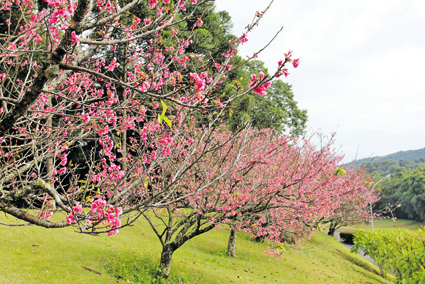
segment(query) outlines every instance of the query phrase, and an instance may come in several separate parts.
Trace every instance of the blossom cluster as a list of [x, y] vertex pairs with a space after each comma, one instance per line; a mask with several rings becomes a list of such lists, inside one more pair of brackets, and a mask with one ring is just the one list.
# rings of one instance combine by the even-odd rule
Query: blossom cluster
[[72, 224], [78, 221], [84, 223], [85, 226], [89, 226], [94, 222], [99, 223], [106, 224], [109, 229], [108, 232], [108, 236], [110, 236], [119, 233], [117, 228], [121, 226], [121, 221], [119, 218], [123, 212], [121, 207], [114, 208], [113, 206], [108, 206], [105, 200], [103, 200], [101, 196], [96, 196], [90, 207], [90, 211], [86, 213], [84, 212], [82, 204], [77, 203], [72, 210], [70, 209], [70, 213], [66, 216], [66, 220], [68, 224]]

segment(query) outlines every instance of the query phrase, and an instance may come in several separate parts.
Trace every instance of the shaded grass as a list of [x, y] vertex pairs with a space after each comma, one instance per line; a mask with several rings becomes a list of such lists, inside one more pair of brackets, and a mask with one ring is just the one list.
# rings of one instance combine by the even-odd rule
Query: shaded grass
[[[117, 279], [111, 272], [123, 263], [129, 267], [121, 274], [135, 276], [137, 268], [147, 280], [150, 269], [155, 269], [160, 253], [160, 244], [146, 222], [142, 220], [135, 225], [121, 230], [119, 234], [109, 237], [105, 235], [97, 236], [82, 235], [74, 232], [74, 228], [48, 229], [33, 226], [23, 227], [8, 227], [0, 226], [1, 241], [0, 246], [0, 283], [125, 283], [124, 279]], [[225, 254], [229, 232], [225, 230], [216, 231], [214, 230], [189, 241], [174, 253], [172, 264], [172, 277], [176, 281], [180, 279], [186, 283], [351, 283], [391, 283], [377, 275], [378, 269], [359, 256], [352, 254], [335, 239], [322, 233], [315, 233], [311, 241], [296, 248], [287, 248], [283, 256], [277, 259], [264, 252], [270, 244], [254, 242], [250, 236], [239, 233], [237, 241], [237, 258], [229, 258]], [[83, 266], [102, 274], [86, 270]], [[5, 218], [1, 215], [0, 222], [4, 222]]]
[[109, 257], [105, 266], [108, 272], [119, 279], [127, 280], [133, 283], [155, 283], [153, 284], [172, 283], [189, 282], [193, 279], [187, 278], [183, 278], [180, 274], [172, 273], [169, 277], [167, 281], [160, 276], [160, 271], [158, 268], [159, 259], [154, 256], [149, 256], [142, 258], [137, 254], [130, 251], [128, 251]]

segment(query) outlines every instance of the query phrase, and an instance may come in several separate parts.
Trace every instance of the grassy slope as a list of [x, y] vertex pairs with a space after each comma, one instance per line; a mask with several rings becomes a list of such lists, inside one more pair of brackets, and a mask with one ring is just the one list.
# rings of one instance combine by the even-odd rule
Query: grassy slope
[[[225, 229], [207, 233], [189, 241], [174, 254], [172, 265], [172, 273], [191, 279], [191, 283], [345, 283], [389, 283], [373, 273], [377, 269], [360, 257], [351, 253], [334, 239], [322, 233], [316, 233], [311, 242], [302, 245], [300, 250], [289, 248], [281, 258], [275, 258], [264, 253], [267, 244], [252, 242], [250, 237], [239, 234], [237, 244], [237, 259], [225, 257], [228, 233]], [[143, 259], [150, 257], [158, 260], [160, 249], [159, 243], [145, 222], [141, 221], [133, 227], [124, 229], [117, 235], [110, 237], [81, 235], [73, 232], [73, 228], [57, 229], [46, 229], [32, 226], [22, 227], [8, 227], [0, 226], [0, 283], [115, 283], [116, 279], [107, 273], [105, 266], [111, 256], [124, 256], [131, 254]], [[98, 271], [101, 275], [85, 270], [82, 266]], [[4, 222], [6, 217], [0, 216], [0, 222]]]

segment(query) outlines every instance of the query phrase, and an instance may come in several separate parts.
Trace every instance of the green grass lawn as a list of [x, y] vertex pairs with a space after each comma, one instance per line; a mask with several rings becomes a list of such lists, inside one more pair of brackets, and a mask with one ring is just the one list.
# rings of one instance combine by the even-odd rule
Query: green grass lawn
[[[351, 253], [333, 238], [321, 233], [315, 233], [311, 241], [296, 248], [287, 248], [283, 256], [276, 258], [264, 253], [269, 244], [252, 242], [252, 237], [239, 233], [237, 241], [237, 259], [225, 256], [229, 232], [225, 230], [214, 230], [189, 241], [174, 253], [172, 264], [172, 276], [183, 279], [187, 283], [391, 283], [377, 275], [377, 268], [360, 257]], [[48, 229], [33, 226], [19, 227], [10, 227], [0, 226], [0, 283], [127, 283], [109, 274], [107, 267], [114, 259], [127, 259], [122, 265], [147, 262], [158, 262], [161, 246], [145, 221], [141, 220], [134, 226], [122, 229], [119, 234], [109, 237], [105, 235], [97, 236], [82, 235], [74, 232], [74, 228]], [[5, 222], [6, 218], [2, 214], [0, 222]]]
[[[404, 229], [415, 230], [425, 225], [424, 223], [419, 223], [415, 221], [411, 220], [403, 219], [397, 219], [394, 221], [390, 219], [377, 219], [379, 220], [374, 220], [374, 228], [387, 229]], [[369, 230], [373, 229], [371, 223], [362, 223], [357, 226], [348, 226], [341, 229], [339, 230], [348, 229], [354, 229], [356, 228]]]

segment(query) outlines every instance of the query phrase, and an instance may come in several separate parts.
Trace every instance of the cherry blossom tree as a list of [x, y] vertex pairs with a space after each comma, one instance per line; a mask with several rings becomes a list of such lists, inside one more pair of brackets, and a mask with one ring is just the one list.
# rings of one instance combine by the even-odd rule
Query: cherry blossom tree
[[[179, 187], [174, 193], [178, 196], [187, 196], [164, 206], [160, 209], [153, 209], [142, 213], [156, 234], [162, 246], [160, 268], [165, 279], [169, 275], [173, 253], [186, 242], [221, 225], [228, 224], [239, 230], [250, 232], [257, 236], [264, 236], [277, 242], [283, 241], [282, 232], [299, 230], [301, 225], [314, 223], [317, 219], [330, 216], [329, 212], [337, 208], [331, 201], [334, 194], [342, 194], [350, 189], [339, 186], [336, 191], [334, 184], [339, 182], [339, 177], [333, 174], [341, 158], [331, 149], [331, 142], [316, 150], [308, 140], [301, 141], [283, 136], [277, 136], [269, 129], [262, 130], [248, 129], [239, 133], [240, 138], [229, 143], [216, 142], [222, 146], [219, 151], [203, 156], [204, 161], [197, 164], [196, 173], [180, 182]], [[221, 129], [214, 137], [219, 141], [226, 141], [231, 137], [231, 133]], [[227, 172], [222, 178], [216, 179], [223, 171]], [[233, 162], [240, 157], [238, 164]], [[186, 195], [191, 192], [197, 192], [193, 195]], [[204, 190], [196, 190], [201, 186]]]
[[[249, 34], [270, 7], [256, 14], [243, 35], [229, 42], [231, 47], [220, 59], [188, 51], [195, 30], [181, 37], [176, 25], [190, 19], [196, 28], [203, 24], [201, 17], [194, 20], [192, 11], [202, 8], [214, 0], [169, 1], [159, 0], [106, 1], [102, 0], [48, 0], [41, 4], [28, 0], [0, 0], [1, 18], [6, 19], [1, 36], [0, 83], [0, 211], [30, 223], [48, 228], [59, 228], [72, 225], [80, 232], [91, 234], [106, 233], [113, 235], [142, 216], [148, 220], [163, 246], [160, 268], [164, 277], [168, 276], [173, 252], [190, 239], [219, 225], [231, 222], [237, 227], [280, 241], [282, 229], [291, 228], [325, 217], [334, 210], [333, 198], [348, 191], [345, 186], [336, 186], [339, 176], [332, 174], [340, 159], [328, 144], [316, 150], [309, 142], [275, 135], [272, 130], [241, 129], [232, 133], [223, 126], [231, 102], [252, 91], [259, 95], [265, 95], [274, 78], [288, 74], [288, 64], [298, 68], [299, 59], [293, 59], [292, 50], [277, 59], [277, 69], [273, 74], [261, 73], [252, 75], [248, 89], [235, 85], [235, 92], [227, 97], [217, 92], [231, 69], [240, 67], [230, 65], [239, 45], [247, 42]], [[146, 18], [140, 19], [131, 12], [143, 6], [152, 11]], [[107, 56], [117, 47], [125, 53], [124, 62]], [[62, 221], [51, 221], [52, 214], [63, 214]], [[256, 58], [264, 48], [247, 59]]]
[[[240, 44], [248, 41], [247, 36], [265, 14], [257, 14], [242, 36], [230, 42], [232, 48], [222, 55], [220, 63], [204, 54], [187, 53], [193, 32], [180, 38], [176, 25], [192, 17], [191, 13], [182, 14], [190, 5], [193, 12], [209, 4], [213, 0], [169, 1], [155, 1], [51, 0], [42, 5], [29, 0], [0, 0], [1, 18], [6, 19], [1, 34], [0, 87], [0, 210], [28, 223], [50, 228], [57, 228], [73, 225], [81, 232], [93, 234], [105, 232], [111, 235], [117, 233], [118, 229], [134, 222], [147, 208], [160, 208], [203, 190], [227, 175], [231, 167], [186, 193], [180, 193], [180, 183], [195, 174], [192, 169], [204, 160], [201, 156], [214, 153], [223, 147], [213, 141], [218, 126], [223, 123], [229, 103], [252, 90], [261, 90], [260, 95], [264, 93], [271, 80], [285, 72], [288, 62], [297, 65], [290, 52], [278, 63], [276, 73], [254, 76], [248, 90], [236, 90], [235, 94], [225, 99], [216, 91], [232, 67], [230, 63]], [[107, 53], [118, 47], [126, 53], [123, 72], [116, 72], [120, 65], [115, 58], [108, 58]], [[142, 6], [152, 10], [152, 16], [142, 19], [133, 15], [132, 11]], [[51, 215], [63, 213], [62, 221], [50, 221]], [[241, 139], [239, 134], [233, 134], [226, 142]], [[199, 18], [194, 26], [199, 27], [203, 22]], [[123, 224], [120, 218], [123, 214], [127, 217]], [[163, 34], [171, 35], [165, 41]], [[245, 144], [239, 143], [241, 152]], [[231, 160], [237, 165], [239, 158]], [[257, 52], [247, 60], [257, 57]]]
[[[346, 171], [337, 166], [342, 157], [335, 154], [331, 156], [321, 155], [322, 158], [327, 157], [327, 163], [316, 161], [316, 168], [321, 169], [321, 173], [314, 175], [310, 174], [309, 178], [305, 178], [298, 184], [289, 187], [286, 191], [286, 200], [279, 200], [280, 205], [255, 215], [249, 216], [249, 222], [238, 224], [242, 228], [251, 232], [258, 238], [267, 238], [279, 243], [287, 240], [288, 235], [296, 236], [316, 230], [318, 223], [330, 223], [329, 235], [333, 235], [336, 229], [344, 225], [370, 220], [370, 205], [379, 200], [379, 194], [370, 189], [371, 180], [364, 169], [350, 169]], [[227, 254], [234, 257], [235, 251], [236, 226], [232, 225]], [[285, 176], [289, 167], [280, 165], [276, 168], [277, 172], [275, 176], [267, 177], [268, 181], [278, 180]], [[305, 156], [311, 158], [315, 156], [314, 152], [305, 151]], [[280, 252], [268, 251], [277, 256]], [[380, 216], [382, 212], [374, 214], [375, 218]], [[329, 149], [329, 143], [322, 150]], [[391, 212], [390, 205], [385, 212]], [[308, 167], [315, 163], [303, 165]], [[276, 198], [280, 198], [280, 194], [276, 194]]]
[[341, 168], [337, 168], [334, 173], [336, 175], [341, 176], [341, 182], [338, 186], [348, 187], [350, 190], [341, 195], [337, 195], [334, 197], [332, 202], [338, 205], [337, 209], [333, 211], [331, 216], [320, 222], [324, 224], [329, 223], [328, 235], [333, 236], [336, 230], [344, 225], [360, 223], [361, 222], [370, 220], [371, 216], [370, 205], [379, 200], [379, 194], [376, 192], [371, 190], [370, 187], [371, 181], [369, 176], [364, 168], [354, 169], [349, 169], [345, 170]]
[[339, 186], [347, 188], [350, 190], [342, 194], [335, 195], [332, 201], [333, 203], [338, 205], [336, 209], [330, 214], [330, 217], [319, 220], [320, 223], [325, 224], [329, 224], [328, 235], [333, 236], [336, 230], [343, 226], [350, 225], [354, 225], [363, 222], [369, 222], [372, 218], [376, 219], [385, 218], [390, 218], [387, 216], [393, 216], [393, 211], [400, 206], [399, 203], [393, 204], [389, 204], [379, 210], [375, 210], [371, 212], [374, 203], [380, 199], [380, 195], [379, 191], [373, 190], [373, 183], [372, 179], [369, 175], [366, 168], [362, 167], [356, 169], [352, 168], [348, 169], [337, 168], [334, 172], [334, 174], [341, 177]]

